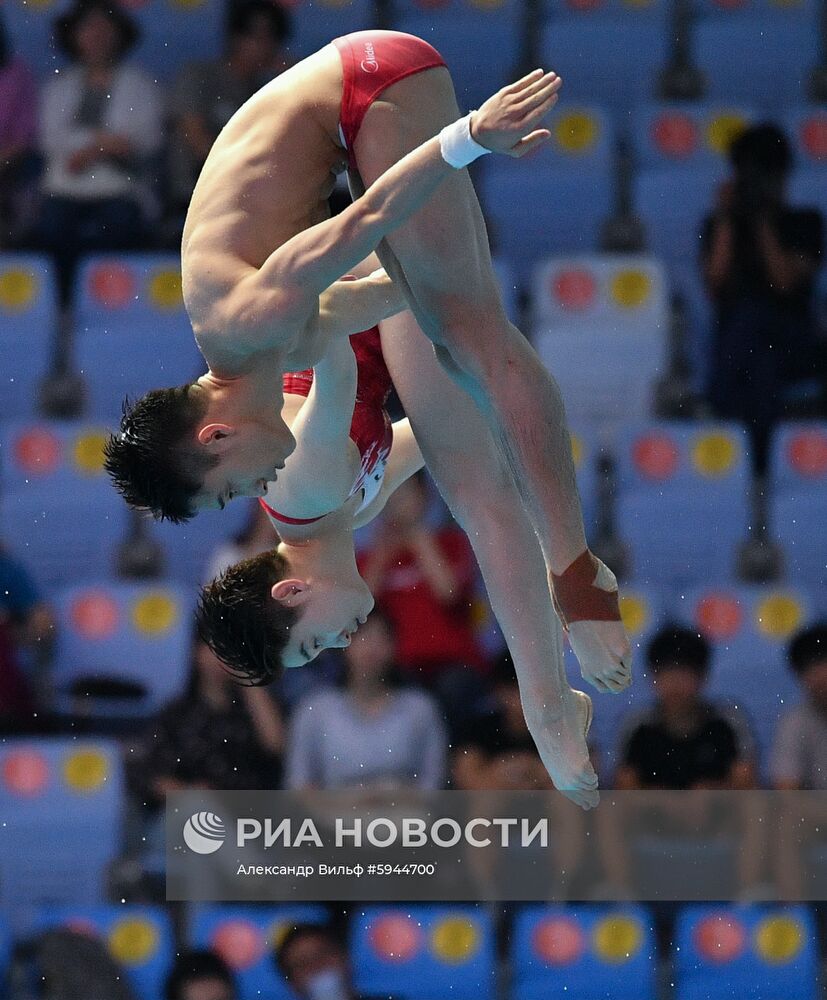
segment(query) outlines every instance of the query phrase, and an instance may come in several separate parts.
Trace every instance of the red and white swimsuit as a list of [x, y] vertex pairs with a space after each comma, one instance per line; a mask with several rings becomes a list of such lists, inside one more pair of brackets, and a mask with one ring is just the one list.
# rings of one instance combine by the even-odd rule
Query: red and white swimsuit
[[[349, 438], [357, 445], [361, 459], [360, 470], [351, 488], [348, 499], [362, 490], [364, 498], [357, 511], [363, 510], [376, 496], [380, 490], [393, 439], [392, 424], [385, 406], [392, 387], [392, 382], [383, 357], [378, 326], [351, 336], [350, 340], [357, 362], [357, 391]], [[308, 397], [313, 381], [313, 370], [309, 369], [298, 373], [288, 373], [283, 376], [283, 392]], [[314, 523], [322, 518], [294, 518], [278, 513], [262, 498], [260, 502], [275, 523], [302, 525]]]
[[340, 113], [340, 135], [347, 150], [350, 167], [357, 168], [354, 150], [354, 143], [368, 108], [392, 84], [428, 69], [445, 66], [442, 56], [430, 45], [420, 38], [400, 32], [380, 30], [367, 30], [353, 33], [334, 39], [333, 43], [339, 51], [343, 70], [343, 89]]

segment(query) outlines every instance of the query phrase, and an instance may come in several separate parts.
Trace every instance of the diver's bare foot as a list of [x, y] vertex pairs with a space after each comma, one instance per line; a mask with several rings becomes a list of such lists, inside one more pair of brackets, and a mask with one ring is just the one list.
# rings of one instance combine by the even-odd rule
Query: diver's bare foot
[[[579, 662], [582, 676], [600, 692], [619, 693], [631, 684], [631, 647], [624, 625], [620, 620], [618, 586], [616, 577], [606, 565], [587, 551], [566, 573], [571, 578], [565, 591], [562, 586], [566, 577], [558, 578], [553, 584], [555, 606], [567, 631], [569, 641]], [[596, 609], [600, 610], [593, 620], [587, 615]], [[580, 614], [575, 613], [580, 604]]]
[[552, 719], [542, 720], [532, 728], [532, 735], [541, 758], [555, 786], [561, 793], [586, 810], [594, 808], [599, 803], [598, 779], [590, 760], [586, 741], [592, 719], [592, 705], [590, 697], [581, 691], [571, 690], [565, 697], [562, 713]]

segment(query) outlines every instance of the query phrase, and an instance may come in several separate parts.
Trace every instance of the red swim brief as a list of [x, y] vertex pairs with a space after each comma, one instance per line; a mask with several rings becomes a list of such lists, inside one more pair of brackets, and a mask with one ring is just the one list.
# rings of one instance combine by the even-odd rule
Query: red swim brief
[[444, 60], [432, 46], [418, 37], [393, 31], [371, 30], [348, 34], [334, 40], [342, 61], [343, 73], [343, 88], [340, 117], [341, 133], [347, 149], [350, 166], [355, 168], [354, 143], [368, 108], [391, 85], [407, 77], [431, 68], [445, 66]]

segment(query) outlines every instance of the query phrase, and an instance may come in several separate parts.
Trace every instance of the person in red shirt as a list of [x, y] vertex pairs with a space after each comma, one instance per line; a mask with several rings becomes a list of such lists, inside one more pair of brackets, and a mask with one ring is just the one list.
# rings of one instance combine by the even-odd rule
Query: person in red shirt
[[453, 524], [434, 529], [426, 522], [429, 498], [426, 474], [421, 471], [397, 489], [388, 501], [374, 544], [361, 557], [360, 570], [375, 599], [392, 622], [397, 638], [397, 663], [411, 679], [430, 687], [445, 702], [451, 724], [480, 696], [479, 676], [488, 673], [488, 665], [473, 624], [473, 606], [477, 570], [473, 551], [464, 533]]

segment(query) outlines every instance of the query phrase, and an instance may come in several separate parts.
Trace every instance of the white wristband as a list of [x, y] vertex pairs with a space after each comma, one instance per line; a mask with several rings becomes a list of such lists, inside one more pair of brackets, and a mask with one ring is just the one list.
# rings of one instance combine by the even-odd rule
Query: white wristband
[[456, 169], [462, 169], [481, 156], [492, 152], [478, 143], [471, 135], [470, 129], [471, 115], [475, 112], [471, 112], [466, 116], [443, 128], [439, 135], [441, 154], [444, 160], [452, 167]]

